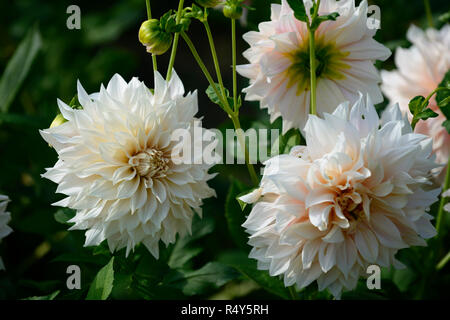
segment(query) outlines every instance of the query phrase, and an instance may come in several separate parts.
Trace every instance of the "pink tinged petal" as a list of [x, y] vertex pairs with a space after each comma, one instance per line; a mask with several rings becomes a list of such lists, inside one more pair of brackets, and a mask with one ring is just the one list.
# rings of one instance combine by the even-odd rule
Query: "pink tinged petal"
[[334, 202], [336, 195], [331, 189], [317, 187], [319, 188], [315, 188], [307, 195], [305, 203], [305, 207], [308, 208], [312, 207], [316, 205], [327, 203], [334, 203]]
[[290, 229], [302, 238], [305, 239], [312, 240], [320, 237], [325, 233], [323, 232], [322, 232], [308, 221], [305, 222], [297, 223], [291, 226]]
[[297, 285], [300, 289], [305, 287], [312, 283], [314, 281], [322, 274], [322, 270], [319, 263], [317, 262], [316, 262], [307, 270], [302, 271], [302, 272], [297, 275]]
[[328, 225], [329, 216], [332, 208], [333, 208], [333, 205], [322, 204], [311, 207], [308, 211], [310, 222], [321, 231], [325, 231], [327, 229]]
[[361, 226], [356, 232], [355, 236], [355, 240], [356, 246], [358, 250], [362, 257], [370, 263], [375, 263], [378, 255], [378, 241], [373, 232], [366, 227]]
[[319, 250], [319, 261], [321, 268], [323, 272], [327, 272], [333, 268], [333, 267], [336, 263], [336, 245], [323, 242], [320, 247]]
[[351, 238], [347, 238], [344, 243], [343, 243], [338, 247], [336, 260], [338, 268], [343, 272], [345, 276], [349, 276], [348, 275], [356, 261], [357, 254], [357, 250], [354, 242]]
[[314, 239], [316, 240], [311, 240], [306, 242], [302, 250], [302, 259], [303, 269], [309, 269], [311, 266], [316, 257], [318, 251], [322, 242], [320, 239]]
[[329, 243], [339, 243], [344, 241], [345, 239], [342, 230], [339, 226], [335, 225], [334, 225], [330, 231], [328, 232], [326, 236], [322, 238], [323, 241]]
[[271, 77], [276, 76], [285, 71], [291, 64], [290, 60], [286, 57], [280, 54], [275, 52], [271, 52], [264, 55], [261, 60], [261, 70], [266, 77]]
[[257, 202], [261, 196], [262, 194], [263, 189], [262, 188], [258, 188], [253, 191], [245, 195], [240, 197], [239, 200], [245, 203], [251, 204]]
[[398, 229], [395, 225], [390, 219], [385, 216], [381, 214], [373, 214], [371, 221], [371, 227], [381, 244], [385, 246], [390, 248], [399, 249], [408, 247], [404, 242]]

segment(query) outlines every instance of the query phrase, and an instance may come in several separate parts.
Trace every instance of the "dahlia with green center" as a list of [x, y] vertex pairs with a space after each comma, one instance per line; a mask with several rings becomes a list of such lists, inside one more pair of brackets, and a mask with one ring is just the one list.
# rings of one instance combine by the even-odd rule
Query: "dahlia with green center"
[[[271, 21], [261, 23], [258, 31], [252, 31], [245, 34], [244, 39], [251, 45], [244, 55], [251, 63], [237, 67], [241, 75], [250, 79], [250, 86], [245, 89], [247, 100], [260, 101], [261, 108], [267, 108], [272, 121], [281, 116], [283, 120], [283, 133], [292, 128], [303, 129], [310, 111], [310, 74], [309, 35], [306, 23], [297, 20], [287, 2], [283, 0], [281, 5], [272, 4]], [[379, 74], [374, 66], [375, 60], [385, 60], [391, 55], [391, 51], [373, 39], [377, 29], [371, 29], [368, 20], [368, 6], [365, 0], [356, 8], [354, 0], [323, 0], [320, 6], [319, 15], [325, 15], [335, 12], [340, 14], [336, 21], [327, 21], [322, 23], [315, 33], [316, 50], [317, 108], [319, 117], [326, 113], [332, 113], [339, 104], [345, 101], [356, 102], [359, 97], [359, 92], [367, 92], [374, 103], [378, 103], [384, 100], [378, 85], [381, 81]], [[304, 1], [308, 13], [311, 6], [310, 2]]]

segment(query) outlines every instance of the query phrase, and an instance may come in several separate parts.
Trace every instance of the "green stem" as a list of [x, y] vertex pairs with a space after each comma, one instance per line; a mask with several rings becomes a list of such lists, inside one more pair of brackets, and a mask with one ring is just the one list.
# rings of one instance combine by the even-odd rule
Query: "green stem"
[[[317, 115], [317, 105], [316, 100], [317, 96], [316, 91], [317, 87], [316, 70], [316, 65], [315, 42], [315, 28], [314, 31], [308, 23], [309, 38], [310, 54], [310, 72], [311, 88], [310, 111], [311, 115]], [[311, 24], [317, 17], [320, 4], [320, 0], [318, 0], [315, 9], [311, 18]]]
[[[148, 20], [152, 19], [152, 15], [151, 11], [150, 0], [146, 0], [146, 4], [147, 14]], [[156, 73], [157, 69], [157, 62], [156, 57], [153, 53], [152, 55], [152, 59], [153, 69]]]
[[234, 114], [230, 115], [232, 121], [235, 128], [236, 134], [240, 145], [243, 150], [247, 167], [253, 184], [256, 186], [260, 185], [259, 184], [259, 179], [257, 175], [253, 165], [250, 163], [249, 154], [246, 144], [245, 138], [243, 134], [243, 133], [239, 119], [239, 117], [236, 113], [232, 113]]
[[431, 8], [429, 0], [424, 0], [424, 4], [427, 18], [428, 23], [430, 28], [434, 28], [433, 16], [432, 15]]
[[[440, 204], [436, 222], [436, 229], [438, 233], [438, 237], [440, 238], [443, 236], [442, 233], [443, 226], [444, 208], [447, 202], [447, 198], [442, 196], [440, 202]], [[450, 186], [450, 165], [448, 165], [443, 190], [444, 191], [448, 190]]]
[[[215, 69], [223, 99], [227, 101], [227, 97], [226, 95], [222, 77], [220, 68], [220, 64], [219, 64], [214, 42], [211, 30], [208, 22], [206, 18], [203, 22], [204, 25], [206, 30], [209, 42], [214, 63]], [[205, 17], [206, 16], [206, 11], [207, 9], [205, 8]]]
[[291, 287], [288, 287], [292, 300], [298, 300], [298, 295], [296, 291], [294, 286], [289, 286]]
[[237, 84], [236, 63], [236, 19], [231, 19], [232, 33], [232, 53], [233, 73], [233, 94], [234, 110], [236, 113], [238, 109], [237, 102]]
[[181, 35], [184, 40], [188, 46], [192, 53], [199, 66], [207, 79], [209, 83], [215, 92], [217, 96], [221, 101], [221, 103], [225, 106], [225, 110], [228, 114], [232, 114], [232, 111], [228, 106], [223, 97], [220, 93], [212, 77], [198, 53], [194, 45], [188, 36], [185, 32], [181, 32]]
[[436, 269], [439, 270], [443, 269], [445, 266], [450, 260], [450, 252], [448, 252], [446, 256], [437, 264]]
[[[171, 78], [175, 60], [178, 46], [179, 38], [180, 34], [179, 33], [175, 33], [169, 64], [168, 70], [167, 72], [166, 81], [169, 81]], [[183, 10], [184, 4], [184, 0], [180, 0], [179, 3], [176, 19], [176, 23], [179, 24], [181, 19], [181, 15]]]

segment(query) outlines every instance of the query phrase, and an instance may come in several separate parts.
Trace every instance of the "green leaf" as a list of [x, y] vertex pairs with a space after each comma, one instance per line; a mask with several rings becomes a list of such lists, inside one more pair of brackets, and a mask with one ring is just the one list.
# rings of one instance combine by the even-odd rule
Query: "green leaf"
[[417, 278], [417, 276], [415, 272], [408, 268], [405, 269], [395, 270], [394, 273], [393, 279], [392, 279], [395, 284], [401, 292], [406, 292], [410, 286]]
[[29, 297], [22, 300], [53, 300], [59, 295], [60, 291], [58, 290], [47, 296], [39, 296]]
[[263, 288], [269, 292], [278, 296], [284, 299], [290, 299], [290, 294], [288, 289], [284, 285], [283, 281], [276, 277], [271, 277], [267, 271], [259, 270], [257, 268], [257, 264], [255, 260], [249, 258], [245, 252], [239, 251], [233, 251], [221, 255], [219, 261], [232, 267], [248, 278], [256, 282]]
[[114, 279], [114, 267], [113, 269], [114, 261], [114, 256], [106, 266], [101, 269], [96, 276], [90, 287], [87, 295], [86, 300], [106, 300], [112, 292]]
[[326, 21], [337, 21], [335, 20], [339, 17], [339, 13], [335, 12], [332, 13], [327, 15], [319, 16], [317, 16], [313, 21], [311, 25], [311, 29], [313, 30], [317, 30], [317, 29], [320, 25], [322, 23]]
[[[218, 105], [225, 111], [226, 111], [226, 108], [221, 101], [221, 99], [217, 96], [216, 92], [212, 86], [211, 84], [207, 89], [206, 92], [207, 95], [210, 100], [214, 103]], [[230, 98], [230, 94], [228, 89], [225, 88], [225, 94], [226, 94], [229, 105], [232, 106], [233, 104], [234, 103], [232, 98]], [[216, 88], [219, 92], [220, 94], [220, 85], [217, 83], [215, 83]]]
[[439, 116], [439, 115], [432, 110], [428, 108], [427, 107], [429, 103], [429, 102], [425, 97], [421, 96], [417, 96], [411, 100], [409, 104], [409, 109], [413, 116], [413, 119], [411, 125], [413, 129], [414, 129], [416, 125], [419, 120], [426, 120], [430, 118], [434, 118]]
[[192, 232], [192, 236], [186, 236], [178, 240], [174, 246], [169, 258], [168, 263], [169, 267], [174, 269], [178, 268], [182, 268], [195, 257], [201, 253], [204, 248], [199, 245], [194, 244], [197, 240], [213, 232], [215, 227], [214, 223], [214, 219], [210, 217], [205, 217], [202, 219], [196, 216], [193, 221]]
[[7, 112], [21, 85], [26, 77], [35, 58], [42, 45], [41, 37], [38, 28], [35, 26], [29, 30], [27, 34], [20, 44], [12, 57], [9, 61], [3, 74], [0, 80], [0, 112]]
[[236, 245], [245, 250], [248, 250], [249, 248], [247, 244], [248, 240], [248, 236], [246, 234], [242, 225], [245, 221], [246, 212], [243, 212], [245, 205], [244, 207], [238, 202], [237, 197], [243, 193], [248, 193], [248, 187], [238, 181], [239, 180], [232, 179], [230, 187], [226, 198], [225, 207], [225, 215], [227, 222], [228, 227], [231, 237], [236, 244]]
[[181, 289], [185, 295], [189, 296], [205, 294], [221, 287], [230, 281], [239, 277], [239, 274], [232, 268], [221, 263], [215, 262], [211, 262], [199, 269], [194, 271], [180, 269], [178, 270], [173, 270], [163, 281], [164, 285]]
[[67, 222], [75, 216], [75, 212], [73, 210], [67, 209], [60, 209], [55, 213], [54, 217], [56, 221], [62, 224], [65, 224], [72, 225], [72, 223]]
[[306, 11], [306, 9], [304, 5], [303, 0], [287, 0], [288, 3], [291, 8], [294, 12], [294, 14], [295, 18], [299, 20], [304, 22], [308, 22], [308, 17]]
[[450, 70], [449, 70], [440, 84], [438, 88], [446, 88], [443, 90], [439, 90], [436, 94], [436, 101], [440, 109], [445, 116], [447, 120], [450, 120]]
[[450, 120], [445, 120], [443, 124], [442, 125], [446, 130], [447, 128], [447, 131], [450, 135]]

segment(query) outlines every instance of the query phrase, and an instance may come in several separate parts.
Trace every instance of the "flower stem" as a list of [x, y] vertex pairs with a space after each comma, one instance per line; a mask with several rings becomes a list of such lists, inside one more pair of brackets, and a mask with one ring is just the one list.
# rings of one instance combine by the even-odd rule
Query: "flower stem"
[[[171, 78], [175, 60], [176, 56], [179, 39], [180, 34], [179, 33], [175, 33], [172, 49], [166, 79], [168, 82]], [[180, 0], [179, 3], [176, 19], [176, 23], [179, 24], [181, 19], [181, 15], [183, 10], [184, 4], [184, 0]]]
[[[212, 34], [209, 24], [206, 18], [206, 16], [203, 22], [203, 23], [205, 27], [207, 34], [210, 46], [213, 59], [215, 68], [223, 99], [227, 99], [225, 91], [222, 77], [219, 63]], [[206, 11], [207, 9], [205, 7], [205, 17], [206, 15]]]
[[[447, 202], [447, 198], [442, 196], [440, 202], [440, 204], [436, 222], [436, 229], [438, 233], [438, 238], [442, 238], [443, 220], [444, 212], [445, 212], [444, 208]], [[450, 165], [447, 165], [447, 169], [443, 190], [445, 191], [449, 189], [450, 185]]]
[[194, 57], [209, 83], [215, 92], [215, 93], [219, 98], [224, 106], [225, 110], [228, 114], [232, 114], [232, 111], [228, 105], [228, 102], [224, 102], [226, 101], [220, 93], [212, 77], [201, 58], [198, 53], [194, 45], [187, 34], [185, 32], [181, 32], [181, 35], [184, 40], [190, 49]]
[[234, 110], [236, 113], [238, 109], [237, 100], [237, 84], [236, 63], [236, 19], [231, 19], [232, 33], [232, 53], [233, 73], [233, 94]]
[[[152, 15], [151, 11], [150, 0], [146, 0], [146, 4], [147, 14], [148, 20], [152, 19]], [[157, 62], [156, 57], [153, 53], [152, 55], [152, 59], [153, 69], [156, 73], [157, 69]]]
[[434, 28], [433, 16], [432, 15], [431, 8], [429, 0], [424, 0], [424, 4], [427, 18], [428, 23], [430, 28]]
[[291, 287], [288, 287], [292, 300], [298, 300], [298, 295], [296, 291], [294, 286], [289, 286]]
[[253, 164], [250, 163], [249, 154], [246, 144], [245, 137], [243, 133], [239, 119], [239, 117], [236, 113], [232, 113], [234, 114], [230, 115], [232, 121], [235, 128], [236, 134], [240, 145], [244, 153], [246, 165], [253, 184], [256, 186], [260, 185], [259, 184], [259, 179], [254, 168]]
[[450, 252], [448, 252], [446, 256], [437, 264], [436, 269], [439, 270], [443, 269], [445, 266], [450, 260]]
[[[311, 115], [317, 115], [316, 91], [317, 86], [316, 71], [316, 65], [315, 42], [315, 29], [312, 29], [310, 24], [308, 23], [309, 38], [310, 54], [310, 72], [311, 88], [310, 111]], [[318, 0], [311, 18], [311, 24], [317, 17], [320, 4], [320, 0]]]

